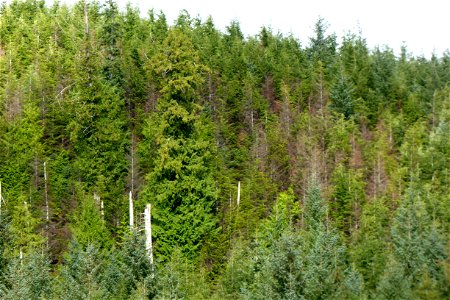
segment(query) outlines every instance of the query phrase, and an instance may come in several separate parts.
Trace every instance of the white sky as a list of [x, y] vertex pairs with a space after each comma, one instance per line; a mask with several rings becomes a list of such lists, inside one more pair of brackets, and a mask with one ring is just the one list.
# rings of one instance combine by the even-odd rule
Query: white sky
[[[450, 49], [450, 0], [444, 0], [328, 0], [256, 0], [252, 1], [248, 0], [152, 0], [146, 1], [130, 0], [118, 0], [119, 6], [124, 7], [127, 1], [139, 7], [144, 17], [149, 9], [154, 8], [157, 13], [161, 9], [165, 14], [170, 25], [182, 9], [186, 9], [192, 17], [198, 16], [204, 21], [210, 14], [217, 28], [223, 30], [233, 20], [238, 20], [245, 35], [257, 35], [263, 25], [271, 27], [274, 32], [279, 31], [285, 35], [292, 33], [304, 46], [308, 44], [308, 37], [312, 36], [313, 27], [319, 16], [323, 17], [330, 25], [329, 32], [335, 32], [339, 38], [349, 31], [356, 33], [361, 30], [363, 37], [367, 39], [369, 47], [387, 45], [392, 48], [398, 53], [403, 42], [407, 45], [407, 49], [415, 55], [424, 55], [428, 57], [434, 51], [439, 57], [446, 49]], [[62, 2], [72, 3], [76, 0], [62, 0]]]

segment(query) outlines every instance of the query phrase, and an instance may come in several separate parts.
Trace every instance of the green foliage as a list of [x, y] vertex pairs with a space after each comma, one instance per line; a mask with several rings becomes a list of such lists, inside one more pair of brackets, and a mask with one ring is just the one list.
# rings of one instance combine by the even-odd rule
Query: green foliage
[[[346, 256], [346, 250], [334, 228], [330, 227], [327, 223], [327, 214], [328, 208], [323, 199], [317, 182], [313, 180], [310, 184], [305, 205], [306, 240], [307, 250], [305, 256], [304, 293], [307, 298], [316, 299], [329, 297], [339, 292], [339, 282], [345, 282], [346, 270], [345, 262]], [[362, 289], [359, 285], [352, 288], [356, 293], [360, 293]], [[349, 276], [354, 276], [355, 271], [351, 271]]]
[[146, 178], [145, 199], [154, 204], [154, 232], [157, 252], [163, 260], [167, 260], [175, 247], [180, 247], [185, 255], [191, 258], [195, 257], [207, 235], [213, 234], [216, 221], [213, 210], [216, 199], [216, 190], [214, 178], [213, 160], [215, 152], [208, 117], [201, 114], [201, 107], [197, 102], [197, 89], [202, 81], [201, 73], [204, 69], [198, 61], [198, 57], [188, 37], [176, 29], [172, 29], [148, 68], [158, 76], [161, 97], [158, 101], [157, 111], [149, 116], [148, 122], [144, 130], [146, 141], [142, 156], [151, 156], [152, 167]]
[[173, 252], [171, 259], [164, 267], [159, 269], [156, 275], [157, 277], [154, 289], [157, 293], [154, 299], [181, 299], [185, 298], [190, 299], [204, 299], [209, 298], [210, 287], [206, 281], [206, 275], [204, 271], [199, 269], [189, 260], [185, 258], [183, 252], [176, 248]]
[[332, 87], [331, 92], [331, 98], [333, 102], [330, 106], [332, 110], [342, 114], [348, 119], [354, 114], [354, 101], [352, 96], [354, 89], [349, 81], [343, 76], [338, 79], [336, 84]]
[[50, 298], [52, 294], [50, 271], [50, 262], [44, 254], [36, 252], [32, 252], [22, 258], [14, 258], [9, 264], [8, 268], [4, 274], [4, 285], [0, 280], [0, 297], [3, 299], [39, 299]]
[[9, 261], [5, 255], [7, 251], [7, 247], [10, 242], [11, 236], [9, 229], [10, 219], [6, 210], [2, 202], [2, 209], [0, 215], [0, 290], [4, 280], [4, 276], [6, 273], [6, 269]]
[[39, 111], [38, 107], [32, 104], [28, 104], [23, 107], [16, 108], [20, 111], [10, 111], [12, 119], [9, 122], [1, 123], [4, 127], [0, 141], [2, 164], [2, 168], [0, 168], [0, 174], [3, 188], [7, 195], [5, 198], [9, 198], [16, 203], [17, 199], [21, 193], [34, 189], [32, 185], [33, 171], [33, 164], [41, 158], [43, 150], [43, 146], [41, 142], [43, 135], [43, 128], [41, 125]]
[[[123, 268], [121, 271], [124, 276], [123, 280], [125, 281], [129, 293], [139, 293], [139, 290], [143, 295], [143, 297], [154, 295], [156, 292], [155, 287], [155, 269], [149, 262], [147, 250], [145, 248], [145, 244], [142, 236], [133, 233], [125, 236], [125, 238], [121, 246], [120, 253], [120, 259]], [[111, 284], [115, 285], [116, 281], [111, 280]], [[110, 264], [114, 267], [116, 264], [112, 261]]]
[[[370, 49], [361, 34], [347, 33], [340, 42], [322, 18], [316, 22], [313, 35], [306, 43], [263, 26], [257, 35], [246, 37], [237, 20], [230, 23], [223, 32], [217, 29], [212, 18], [202, 20], [183, 10], [173, 25], [168, 23], [163, 12], [150, 11], [146, 17], [129, 3], [122, 11], [116, 1], [80, 1], [72, 6], [56, 2], [49, 6], [44, 1], [16, 0], [3, 3], [0, 8], [0, 174], [2, 205], [0, 220], [0, 297], [8, 299], [86, 299], [206, 298], [343, 299], [431, 299], [448, 298], [448, 243], [450, 200], [450, 151], [449, 51], [440, 56], [414, 57], [403, 46], [399, 55], [387, 47]], [[141, 212], [147, 203], [152, 203], [154, 265], [150, 264], [143, 240]], [[126, 197], [131, 190], [135, 201], [135, 231], [124, 225], [129, 213]], [[236, 185], [241, 182], [239, 205]]]
[[307, 230], [312, 231], [316, 231], [323, 230], [326, 226], [325, 222], [328, 214], [328, 208], [324, 200], [321, 195], [321, 191], [317, 182], [316, 179], [313, 179], [308, 189], [307, 196], [305, 203], [305, 211], [304, 216]]
[[334, 220], [335, 227], [341, 231], [348, 234], [356, 227], [359, 222], [359, 215], [361, 208], [365, 201], [365, 195], [364, 190], [365, 184], [362, 178], [362, 173], [357, 170], [351, 169], [347, 169], [343, 164], [339, 164], [333, 172], [332, 179], [334, 190], [331, 196], [330, 209], [330, 214]]
[[381, 277], [376, 290], [376, 296], [382, 299], [412, 299], [411, 278], [405, 276], [404, 271], [399, 263], [394, 260], [388, 262], [386, 266], [388, 271], [386, 271], [382, 277]]
[[111, 246], [111, 237], [100, 211], [100, 203], [95, 203], [94, 197], [82, 194], [80, 196], [80, 203], [73, 217], [72, 226], [71, 228], [74, 240], [83, 248], [89, 245], [95, 245], [102, 248], [107, 248]]
[[22, 196], [15, 207], [13, 207], [11, 218], [10, 230], [12, 241], [9, 255], [17, 257], [22, 253], [30, 253], [37, 250], [41, 246], [43, 246], [44, 238], [40, 234], [36, 233], [37, 228], [36, 228], [39, 223], [39, 219], [32, 215], [29, 203], [26, 202], [23, 196]]
[[58, 298], [73, 299], [103, 299], [107, 292], [101, 281], [101, 274], [104, 267], [102, 261], [103, 257], [99, 249], [91, 244], [81, 248], [78, 244], [72, 243], [69, 250], [70, 252], [66, 255], [64, 264], [61, 268], [58, 280], [56, 281], [55, 292]]
[[310, 186], [305, 211], [305, 217], [306, 229], [296, 230], [291, 218], [300, 212], [292, 206], [294, 198], [287, 193], [281, 194], [274, 208], [275, 215], [265, 222], [254, 238], [253, 245], [248, 250], [237, 247], [230, 260], [230, 265], [225, 274], [224, 288], [227, 295], [231, 297], [238, 295], [243, 298], [260, 299], [274, 298], [287, 299], [296, 299], [300, 298], [319, 299], [338, 297], [357, 298], [362, 292], [362, 280], [357, 272], [345, 264], [345, 248], [342, 244], [339, 237], [333, 229], [326, 226], [326, 208], [317, 184], [313, 182]]
[[354, 242], [350, 247], [350, 257], [356, 268], [362, 275], [366, 286], [369, 290], [373, 290], [376, 286], [380, 277], [384, 272], [387, 258], [386, 247], [386, 238], [388, 234], [389, 222], [389, 211], [383, 199], [375, 199], [363, 205], [359, 230], [355, 231], [352, 237]]

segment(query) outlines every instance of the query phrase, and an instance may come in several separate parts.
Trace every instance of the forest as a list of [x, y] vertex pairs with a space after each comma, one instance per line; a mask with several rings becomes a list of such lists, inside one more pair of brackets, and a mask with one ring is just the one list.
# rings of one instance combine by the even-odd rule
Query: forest
[[[306, 42], [263, 26], [255, 36], [245, 36], [236, 20], [222, 31], [217, 29], [212, 18], [202, 20], [183, 10], [171, 25], [162, 11], [143, 13], [130, 4], [120, 10], [115, 0], [97, 1], [81, 0], [72, 6], [40, 0], [13, 0], [0, 6], [0, 299], [448, 299], [450, 279], [450, 51], [425, 57], [410, 54], [406, 45], [397, 52], [385, 45], [370, 49], [361, 33], [349, 33], [338, 39], [324, 18], [316, 21], [313, 35]], [[151, 234], [144, 229], [150, 220]]]

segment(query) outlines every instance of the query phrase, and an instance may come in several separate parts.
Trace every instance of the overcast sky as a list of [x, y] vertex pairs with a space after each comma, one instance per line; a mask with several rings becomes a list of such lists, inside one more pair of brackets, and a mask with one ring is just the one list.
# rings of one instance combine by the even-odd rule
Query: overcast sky
[[[304, 45], [308, 45], [308, 39], [312, 34], [312, 27], [320, 15], [330, 24], [330, 32], [334, 32], [340, 37], [349, 31], [356, 32], [361, 31], [371, 48], [377, 45], [387, 45], [398, 52], [403, 42], [407, 45], [408, 50], [417, 56], [423, 54], [428, 57], [434, 51], [440, 56], [446, 49], [450, 49], [450, 0], [378, 0], [374, 1], [356, 0], [267, 0], [228, 0], [224, 1], [208, 0], [152, 0], [146, 1], [128, 0], [118, 0], [119, 5], [123, 8], [128, 1], [139, 7], [144, 17], [149, 9], [153, 8], [157, 11], [162, 10], [171, 24], [182, 9], [186, 9], [192, 17], [198, 16], [204, 21], [210, 14], [219, 30], [223, 30], [233, 20], [238, 20], [245, 35], [254, 35], [258, 33], [263, 25], [271, 27], [274, 32], [279, 31], [285, 35], [291, 33]], [[74, 3], [74, 0], [63, 0], [63, 2]]]

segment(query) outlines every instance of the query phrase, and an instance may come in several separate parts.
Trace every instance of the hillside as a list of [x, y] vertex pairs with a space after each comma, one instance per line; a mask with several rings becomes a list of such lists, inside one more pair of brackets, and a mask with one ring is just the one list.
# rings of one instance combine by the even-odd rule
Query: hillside
[[[213, 19], [199, 20], [183, 11], [174, 24], [168, 24], [163, 13], [150, 12], [145, 18], [131, 5], [121, 12], [114, 1], [79, 1], [74, 7], [34, 0], [14, 0], [0, 8], [0, 299], [444, 299], [449, 297], [450, 139], [450, 51], [430, 58], [411, 56], [405, 46], [398, 56], [388, 47], [369, 49], [363, 36], [350, 33], [339, 41], [322, 18], [315, 23], [315, 35], [305, 42], [263, 27], [257, 36], [244, 37], [238, 22], [232, 22], [223, 33], [215, 28]], [[144, 212], [151, 203], [152, 259], [145, 243]], [[130, 229], [129, 196], [133, 199], [134, 223]]]

